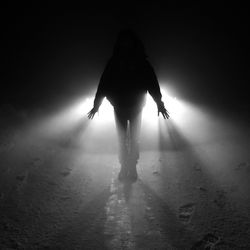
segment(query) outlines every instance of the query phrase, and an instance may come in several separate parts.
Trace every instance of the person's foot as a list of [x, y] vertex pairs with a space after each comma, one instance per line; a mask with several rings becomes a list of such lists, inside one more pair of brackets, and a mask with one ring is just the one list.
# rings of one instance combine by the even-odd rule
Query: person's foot
[[128, 178], [133, 181], [136, 181], [138, 177], [137, 170], [136, 171], [136, 166], [133, 166], [133, 168], [130, 168], [128, 174]]
[[127, 177], [128, 173], [128, 169], [124, 166], [122, 166], [120, 171], [118, 175], [118, 178], [119, 180], [123, 180]]

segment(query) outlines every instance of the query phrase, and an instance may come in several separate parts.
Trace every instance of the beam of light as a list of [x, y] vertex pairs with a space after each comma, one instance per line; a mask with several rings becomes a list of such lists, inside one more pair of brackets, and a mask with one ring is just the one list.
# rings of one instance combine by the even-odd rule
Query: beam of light
[[162, 88], [162, 99], [165, 104], [166, 109], [169, 111], [171, 119], [175, 120], [176, 122], [181, 120], [185, 112], [185, 108], [183, 102], [179, 101], [176, 97], [172, 97], [167, 91], [165, 88]]
[[[113, 108], [108, 100], [104, 99], [98, 111], [93, 120], [88, 121], [87, 114], [93, 107], [94, 97], [89, 96], [85, 97], [79, 98], [61, 108], [61, 109], [46, 115], [37, 120], [35, 124], [33, 124], [34, 132], [44, 138], [55, 138], [59, 140], [64, 137], [69, 137], [73, 133], [75, 138], [77, 137], [79, 142], [83, 145], [89, 145], [85, 148], [99, 150], [103, 145], [105, 149], [110, 148], [115, 148], [116, 140], [116, 133]], [[158, 117], [157, 105], [149, 94], [146, 95], [146, 104], [143, 110], [142, 123], [142, 149], [144, 148], [144, 145], [157, 145], [158, 133], [158, 122], [169, 122], [161, 117]], [[178, 123], [185, 122], [183, 118], [186, 111], [185, 104], [170, 95], [164, 86], [161, 86], [162, 98], [168, 111], [170, 112], [170, 119]], [[77, 134], [73, 132], [77, 130]], [[84, 128], [81, 133], [81, 128]]]
[[72, 103], [66, 107], [61, 109], [61, 110], [54, 112], [41, 118], [37, 120], [34, 126], [37, 131], [44, 135], [50, 136], [54, 136], [65, 132], [72, 129], [75, 125], [79, 123], [83, 120], [83, 116], [79, 113], [79, 107], [81, 107], [81, 103], [83, 102], [78, 100]]

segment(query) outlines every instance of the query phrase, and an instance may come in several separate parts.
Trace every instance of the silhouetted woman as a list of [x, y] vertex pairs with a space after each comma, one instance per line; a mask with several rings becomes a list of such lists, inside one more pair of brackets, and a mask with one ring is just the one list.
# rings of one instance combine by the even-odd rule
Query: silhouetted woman
[[88, 114], [89, 119], [92, 119], [102, 103], [104, 97], [106, 97], [113, 106], [114, 110], [115, 118], [119, 141], [119, 160], [121, 165], [121, 169], [119, 175], [120, 180], [127, 178], [134, 180], [137, 179], [136, 165], [139, 158], [139, 138], [141, 123], [142, 109], [145, 104], [147, 90], [158, 106], [158, 116], [161, 112], [164, 118], [164, 119], [169, 118], [168, 112], [165, 108], [164, 104], [161, 100], [162, 97], [158, 81], [154, 71], [147, 59], [142, 42], [138, 38], [132, 30], [122, 30], [119, 34], [113, 50], [113, 55], [109, 60], [101, 77], [94, 101], [94, 106]]

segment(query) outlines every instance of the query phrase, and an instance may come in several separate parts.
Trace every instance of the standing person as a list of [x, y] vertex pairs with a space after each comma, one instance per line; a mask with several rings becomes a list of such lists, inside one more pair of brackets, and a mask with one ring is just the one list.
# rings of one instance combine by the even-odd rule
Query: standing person
[[145, 105], [147, 90], [153, 98], [158, 108], [158, 116], [160, 112], [163, 115], [164, 119], [169, 118], [169, 114], [164, 105], [161, 99], [162, 96], [157, 78], [153, 69], [147, 59], [142, 42], [138, 38], [133, 31], [127, 29], [121, 31], [118, 35], [113, 51], [113, 55], [109, 60], [101, 77], [95, 97], [94, 105], [88, 114], [88, 118], [92, 119], [99, 108], [105, 96], [107, 98], [114, 108], [115, 119], [119, 141], [119, 159], [121, 166], [118, 178], [121, 180], [127, 178], [134, 180], [137, 180], [137, 174], [136, 165], [139, 158], [139, 137], [141, 125], [141, 119], [143, 106]]

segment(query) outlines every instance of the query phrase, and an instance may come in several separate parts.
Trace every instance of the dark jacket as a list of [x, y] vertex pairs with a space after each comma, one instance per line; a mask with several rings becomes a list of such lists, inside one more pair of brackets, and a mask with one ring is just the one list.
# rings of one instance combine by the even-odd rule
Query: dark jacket
[[157, 105], [161, 105], [161, 94], [159, 84], [157, 78], [153, 69], [149, 62], [145, 59], [133, 58], [117, 58], [113, 56], [109, 61], [101, 77], [94, 101], [94, 107], [98, 109], [101, 104], [104, 97], [106, 97], [114, 107], [116, 109], [142, 109], [145, 103], [145, 99], [147, 91], [153, 98]]

